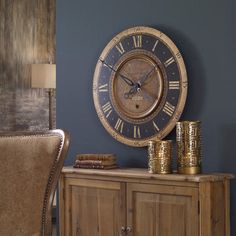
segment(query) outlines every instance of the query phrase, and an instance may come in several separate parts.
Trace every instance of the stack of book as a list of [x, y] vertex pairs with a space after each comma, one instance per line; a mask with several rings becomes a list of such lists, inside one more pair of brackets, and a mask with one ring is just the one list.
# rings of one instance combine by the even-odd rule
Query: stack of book
[[75, 163], [74, 164], [74, 168], [78, 168], [95, 169], [112, 169], [117, 168], [117, 165], [116, 158], [114, 154], [78, 154], [76, 157]]

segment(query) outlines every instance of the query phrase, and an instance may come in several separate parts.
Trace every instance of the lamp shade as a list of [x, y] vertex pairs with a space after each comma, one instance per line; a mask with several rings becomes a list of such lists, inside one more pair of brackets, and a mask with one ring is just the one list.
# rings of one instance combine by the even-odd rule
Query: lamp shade
[[31, 67], [31, 87], [34, 88], [56, 88], [56, 65], [54, 64], [32, 64]]

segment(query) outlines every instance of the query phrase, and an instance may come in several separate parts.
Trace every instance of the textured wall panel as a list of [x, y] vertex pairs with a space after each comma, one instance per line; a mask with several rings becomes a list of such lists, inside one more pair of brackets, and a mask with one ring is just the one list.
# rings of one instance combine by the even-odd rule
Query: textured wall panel
[[[0, 130], [35, 130], [48, 128], [48, 99], [46, 90], [40, 89], [30, 89], [30, 64], [35, 63], [48, 63], [50, 59], [54, 64], [55, 50], [55, 0], [0, 0]], [[55, 98], [53, 103], [54, 109], [54, 122], [55, 120]]]

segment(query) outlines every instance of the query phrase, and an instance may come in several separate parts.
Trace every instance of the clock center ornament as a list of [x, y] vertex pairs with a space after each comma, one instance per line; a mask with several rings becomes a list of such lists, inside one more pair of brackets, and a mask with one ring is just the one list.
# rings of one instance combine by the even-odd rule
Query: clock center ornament
[[125, 144], [132, 146], [147, 146], [150, 140], [158, 141], [164, 138], [175, 127], [176, 123], [179, 119], [184, 108], [187, 94], [187, 76], [184, 62], [180, 52], [170, 38], [160, 31], [149, 27], [134, 27], [123, 31], [114, 37], [107, 45], [102, 52], [98, 60], [95, 70], [93, 82], [93, 95], [96, 111], [101, 122], [107, 131], [117, 140]]

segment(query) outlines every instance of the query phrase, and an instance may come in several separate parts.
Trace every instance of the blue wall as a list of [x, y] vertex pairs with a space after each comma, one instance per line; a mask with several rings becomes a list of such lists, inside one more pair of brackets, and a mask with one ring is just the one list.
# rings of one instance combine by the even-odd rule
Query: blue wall
[[[181, 119], [201, 120], [203, 124], [202, 130], [203, 150], [203, 172], [231, 172], [236, 174], [236, 107], [235, 103], [236, 93], [236, 32], [235, 28], [236, 16], [235, 12], [236, 2], [232, 0], [177, 0], [125, 0], [101, 0], [97, 1], [57, 0], [57, 47], [56, 51], [57, 71], [57, 127], [64, 128], [70, 132], [72, 139], [70, 150], [66, 165], [72, 164], [77, 153], [117, 153], [120, 166], [139, 167], [147, 167], [147, 153], [145, 148], [133, 148], [117, 142], [106, 132], [96, 115], [92, 95], [92, 83], [94, 69], [98, 58], [105, 45], [118, 33], [127, 28], [140, 25], [150, 26], [159, 29], [169, 36], [175, 42], [182, 53], [186, 64], [189, 81], [189, 90], [186, 107]], [[231, 185], [231, 205], [232, 222], [236, 222], [236, 184], [234, 180]], [[232, 224], [232, 235], [236, 235], [236, 227]], [[175, 139], [174, 131], [166, 138]]]

